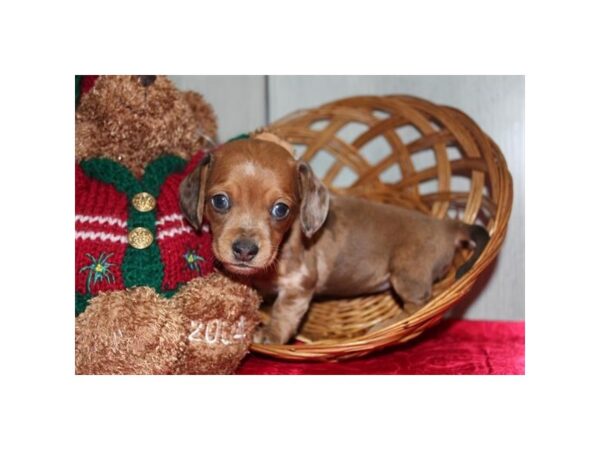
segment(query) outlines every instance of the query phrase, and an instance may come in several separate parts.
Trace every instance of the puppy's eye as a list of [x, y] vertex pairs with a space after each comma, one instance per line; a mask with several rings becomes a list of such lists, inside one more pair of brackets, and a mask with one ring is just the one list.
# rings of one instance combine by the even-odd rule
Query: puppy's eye
[[282, 219], [286, 218], [289, 213], [289, 208], [286, 204], [279, 202], [272, 207], [271, 212], [272, 217], [278, 220], [282, 220]]
[[215, 194], [211, 199], [211, 203], [214, 209], [219, 212], [225, 212], [229, 210], [230, 208], [230, 201], [227, 195], [223, 194]]

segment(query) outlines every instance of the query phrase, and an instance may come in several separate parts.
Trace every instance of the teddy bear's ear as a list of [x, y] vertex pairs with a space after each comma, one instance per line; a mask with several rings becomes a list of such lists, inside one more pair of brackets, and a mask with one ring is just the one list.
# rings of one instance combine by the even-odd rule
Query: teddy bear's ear
[[207, 153], [199, 164], [181, 183], [179, 189], [179, 196], [180, 206], [184, 215], [191, 224], [198, 230], [202, 223], [205, 199], [205, 191], [206, 183], [209, 171], [212, 165], [213, 157], [211, 153]]

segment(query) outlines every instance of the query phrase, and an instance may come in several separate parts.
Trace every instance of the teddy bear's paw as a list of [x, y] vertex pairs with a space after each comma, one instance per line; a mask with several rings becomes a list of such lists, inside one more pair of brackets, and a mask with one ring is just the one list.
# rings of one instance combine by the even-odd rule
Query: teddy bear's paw
[[222, 374], [233, 373], [249, 349], [253, 332], [258, 322], [258, 307], [260, 299], [256, 291], [221, 274], [215, 273], [207, 277], [192, 280], [177, 293], [173, 300], [181, 305], [187, 328], [187, 348], [179, 369], [180, 373], [193, 374]]
[[183, 317], [179, 309], [152, 289], [147, 287], [139, 287], [131, 290], [110, 292], [100, 294], [91, 300], [86, 310], [76, 318], [76, 373], [81, 374], [167, 374], [175, 372], [178, 361], [185, 349], [185, 329]]

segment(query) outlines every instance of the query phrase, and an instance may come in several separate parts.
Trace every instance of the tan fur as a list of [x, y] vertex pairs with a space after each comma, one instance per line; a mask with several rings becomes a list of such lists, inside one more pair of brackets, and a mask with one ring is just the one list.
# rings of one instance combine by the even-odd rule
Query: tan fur
[[[468, 239], [460, 222], [435, 219], [413, 211], [347, 196], [329, 194], [305, 163], [294, 161], [289, 152], [274, 143], [251, 139], [228, 143], [214, 153], [209, 167], [196, 185], [196, 192], [205, 197], [200, 199], [182, 199], [182, 203], [196, 202], [203, 205], [190, 220], [199, 224], [204, 216], [211, 224], [215, 255], [228, 271], [248, 279], [262, 292], [277, 294], [270, 323], [255, 334], [255, 342], [284, 343], [294, 336], [301, 321], [315, 295], [352, 296], [378, 292], [392, 287], [404, 301], [421, 304], [429, 300], [433, 282], [447, 271], [458, 243]], [[255, 258], [243, 267], [239, 266], [232, 251], [232, 243], [241, 236], [255, 240], [260, 249]], [[285, 221], [275, 221], [269, 214], [272, 204], [283, 198], [292, 210]], [[215, 211], [210, 204], [211, 196], [225, 192], [232, 201], [231, 209], [225, 214]]]

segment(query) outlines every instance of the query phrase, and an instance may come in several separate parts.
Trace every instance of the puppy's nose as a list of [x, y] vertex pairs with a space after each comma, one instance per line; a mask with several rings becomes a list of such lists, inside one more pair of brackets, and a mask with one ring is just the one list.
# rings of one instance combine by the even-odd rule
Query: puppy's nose
[[249, 239], [242, 238], [237, 240], [233, 242], [232, 247], [233, 253], [237, 260], [246, 262], [251, 260], [255, 257], [259, 250], [258, 245], [253, 241]]

